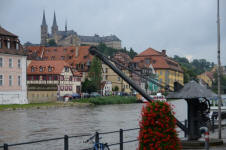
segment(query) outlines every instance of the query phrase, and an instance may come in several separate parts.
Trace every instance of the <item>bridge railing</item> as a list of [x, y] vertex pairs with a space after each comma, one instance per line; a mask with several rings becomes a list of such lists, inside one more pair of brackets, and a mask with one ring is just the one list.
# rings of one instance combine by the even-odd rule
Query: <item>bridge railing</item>
[[[82, 138], [91, 136], [94, 134], [83, 134], [81, 135], [75, 135], [73, 136], [65, 135], [62, 137], [53, 138], [38, 140], [28, 142], [14, 143], [15, 144], [4, 143], [1, 147], [0, 145], [0, 149], [7, 150], [8, 150], [12, 147], [23, 146], [37, 143], [41, 143], [45, 142], [54, 141], [63, 140], [64, 142], [64, 150], [69, 150], [69, 144], [70, 140], [68, 139], [77, 138]], [[133, 139], [131, 140], [123, 141], [125, 140], [124, 135], [128, 132], [135, 130], [139, 130], [141, 128], [133, 128], [129, 129], [121, 129], [116, 131], [104, 132], [96, 132], [95, 135], [95, 143], [99, 143], [100, 139], [101, 139], [100, 136], [103, 135], [109, 134], [118, 133], [119, 141], [119, 142], [112, 143], [108, 143], [108, 145], [109, 147], [117, 145], [119, 145], [119, 149], [122, 150], [123, 150], [124, 144], [133, 142], [138, 141], [137, 136]], [[54, 148], [54, 145], [53, 146]]]

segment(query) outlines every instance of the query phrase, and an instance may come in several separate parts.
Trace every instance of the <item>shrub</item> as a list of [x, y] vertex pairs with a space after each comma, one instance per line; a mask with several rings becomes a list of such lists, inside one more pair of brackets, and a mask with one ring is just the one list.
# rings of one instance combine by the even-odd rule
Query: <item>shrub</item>
[[177, 150], [181, 149], [181, 145], [178, 136], [177, 138], [176, 125], [176, 120], [173, 113], [172, 109], [168, 103], [164, 102], [156, 101], [157, 102], [147, 103], [144, 107], [143, 105], [141, 116], [142, 114], [142, 119], [140, 122], [139, 143], [139, 150]]

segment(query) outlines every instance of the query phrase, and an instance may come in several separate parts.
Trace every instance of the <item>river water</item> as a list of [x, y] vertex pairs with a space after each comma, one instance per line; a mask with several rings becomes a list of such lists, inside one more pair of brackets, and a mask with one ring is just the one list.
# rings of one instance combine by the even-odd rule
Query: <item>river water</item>
[[[139, 123], [141, 110], [143, 104], [123, 104], [119, 105], [111, 105], [83, 107], [65, 107], [59, 108], [37, 109], [20, 110], [12, 111], [0, 111], [0, 145], [6, 142], [10, 144], [14, 143], [31, 141], [36, 140], [59, 137], [63, 137], [65, 134], [70, 135], [78, 135], [90, 133], [93, 134], [97, 131], [100, 132], [104, 132], [113, 131], [121, 129], [128, 129], [135, 128], [139, 127]], [[59, 140], [57, 141], [52, 141], [48, 142], [29, 145], [12, 147], [10, 150], [25, 150], [36, 149], [43, 150], [47, 149], [50, 150], [63, 149], [63, 140]], [[176, 107], [174, 109], [177, 120], [184, 121], [187, 117], [187, 106], [186, 101], [182, 100], [179, 100], [170, 102]], [[88, 137], [78, 138], [69, 139], [69, 146], [71, 150], [78, 150], [85, 147], [90, 146], [82, 142], [88, 138]], [[119, 142], [119, 133], [111, 134], [101, 135], [103, 142], [111, 143], [115, 143]], [[137, 139], [138, 135], [138, 130], [128, 132], [124, 133], [124, 141]], [[135, 150], [137, 147], [137, 142], [132, 142], [134, 143], [125, 144], [125, 149]], [[118, 149], [119, 145], [110, 147], [112, 149]], [[179, 131], [179, 136], [183, 138], [183, 133]]]

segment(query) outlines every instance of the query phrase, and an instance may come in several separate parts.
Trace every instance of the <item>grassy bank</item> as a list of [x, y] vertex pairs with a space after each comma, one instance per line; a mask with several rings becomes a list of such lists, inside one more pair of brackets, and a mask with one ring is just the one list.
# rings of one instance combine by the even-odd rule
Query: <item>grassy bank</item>
[[[27, 109], [34, 109], [49, 108], [67, 107], [70, 106], [81, 106], [81, 104], [73, 102], [41, 102], [43, 103], [38, 103], [22, 104], [14, 104], [0, 105], [0, 111], [3, 110], [12, 110]], [[87, 106], [84, 104], [83, 104], [83, 105]]]
[[45, 102], [39, 103], [21, 104], [14, 104], [0, 105], [0, 111], [3, 110], [10, 110], [27, 109], [33, 109], [50, 108], [64, 107], [73, 106], [87, 106], [92, 104], [97, 105], [115, 104], [124, 104], [135, 103], [137, 102], [135, 97], [121, 96], [109, 96], [107, 97], [87, 98], [85, 99], [73, 100], [70, 102]]
[[86, 98], [78, 100], [73, 100], [73, 102], [86, 103], [91, 103], [95, 105], [99, 105], [114, 104], [122, 104], [137, 103], [136, 97], [130, 96], [105, 96], [107, 97], [102, 97], [90, 98]]

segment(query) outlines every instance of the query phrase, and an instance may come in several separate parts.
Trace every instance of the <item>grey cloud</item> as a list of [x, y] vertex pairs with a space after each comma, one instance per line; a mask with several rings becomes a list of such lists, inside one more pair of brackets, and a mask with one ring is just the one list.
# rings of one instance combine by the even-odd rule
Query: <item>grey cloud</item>
[[[191, 55], [195, 58], [204, 58], [210, 61], [216, 62], [217, 49], [216, 6], [216, 0], [175, 0], [171, 1], [167, 0], [97, 0], [69, 0], [65, 1], [61, 0], [19, 0], [1, 0], [0, 11], [1, 25], [10, 31], [20, 36], [22, 42], [30, 41], [34, 43], [40, 43], [40, 27], [43, 9], [45, 9], [47, 22], [50, 30], [52, 23], [54, 9], [56, 11], [58, 27], [62, 30], [64, 29], [64, 25], [66, 18], [68, 21], [68, 28], [73, 29], [78, 33], [84, 35], [92, 35], [96, 33], [101, 35], [116, 34], [122, 41], [123, 46], [134, 48], [138, 53], [149, 47], [151, 47], [158, 50], [167, 49], [167, 53], [171, 56], [176, 55], [186, 56]], [[222, 64], [226, 65], [226, 0], [221, 0], [221, 20]]]

